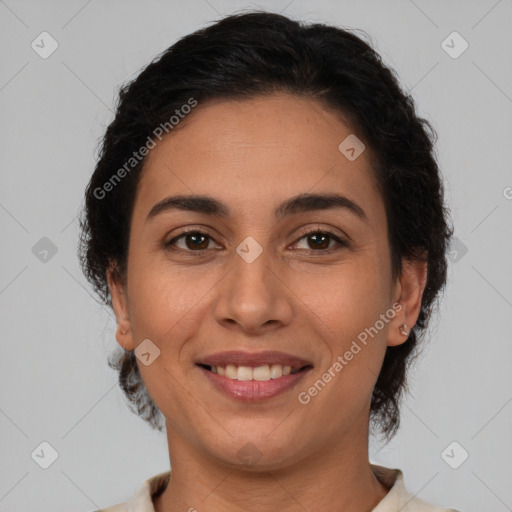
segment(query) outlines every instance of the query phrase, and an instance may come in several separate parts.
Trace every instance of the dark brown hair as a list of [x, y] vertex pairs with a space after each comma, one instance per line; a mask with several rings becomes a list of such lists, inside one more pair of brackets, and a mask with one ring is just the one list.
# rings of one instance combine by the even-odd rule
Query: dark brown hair
[[[384, 65], [378, 53], [350, 30], [321, 24], [305, 24], [277, 14], [257, 11], [229, 16], [209, 26], [184, 37], [159, 55], [132, 81], [121, 88], [116, 113], [103, 138], [98, 163], [87, 188], [81, 226], [79, 256], [83, 272], [105, 305], [112, 306], [106, 275], [109, 263], [115, 262], [120, 276], [125, 276], [131, 213], [144, 159], [136, 162], [106, 194], [97, 192], [132, 158], [134, 151], [143, 146], [161, 125], [192, 98], [200, 104], [215, 98], [240, 99], [281, 91], [314, 98], [349, 119], [353, 128], [375, 156], [374, 168], [385, 204], [388, 223], [393, 277], [400, 276], [403, 258], [426, 259], [428, 275], [418, 320], [404, 344], [388, 349], [371, 399], [371, 420], [390, 440], [399, 425], [399, 402], [406, 383], [406, 373], [417, 347], [420, 334], [426, 329], [435, 301], [446, 282], [447, 268], [446, 252], [453, 230], [448, 224], [448, 210], [444, 207], [442, 183], [433, 148], [437, 135], [428, 121], [417, 116], [412, 97], [403, 91], [393, 70]], [[162, 415], [147, 392], [139, 373], [134, 351], [122, 351], [108, 364], [119, 371], [119, 381], [132, 409], [153, 427], [162, 430]]]

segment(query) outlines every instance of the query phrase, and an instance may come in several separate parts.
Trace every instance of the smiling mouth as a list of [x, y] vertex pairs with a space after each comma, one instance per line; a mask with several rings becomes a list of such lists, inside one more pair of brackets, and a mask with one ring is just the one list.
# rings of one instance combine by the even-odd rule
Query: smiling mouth
[[204, 364], [196, 364], [200, 367], [231, 380], [246, 381], [266, 381], [278, 379], [285, 376], [307, 371], [313, 368], [312, 364], [299, 367], [292, 367], [288, 365], [274, 364], [267, 364], [255, 367], [229, 364], [227, 365], [218, 365], [212, 366]]

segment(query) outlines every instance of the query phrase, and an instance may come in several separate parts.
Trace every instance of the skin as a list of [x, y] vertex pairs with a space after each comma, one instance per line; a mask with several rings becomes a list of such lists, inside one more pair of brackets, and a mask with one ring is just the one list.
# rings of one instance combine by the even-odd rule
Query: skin
[[[166, 419], [172, 479], [163, 493], [153, 500], [156, 512], [173, 512], [190, 510], [272, 512], [337, 510], [370, 512], [389, 492], [372, 473], [368, 457], [368, 433], [370, 399], [387, 347], [407, 342], [398, 327], [405, 322], [410, 330], [417, 320], [426, 279], [425, 263], [404, 261], [402, 274], [393, 282], [384, 203], [371, 169], [369, 148], [351, 162], [337, 148], [353, 130], [339, 114], [312, 99], [283, 93], [239, 101], [217, 100], [198, 105], [148, 156], [137, 193], [131, 221], [127, 281], [107, 272], [117, 322], [116, 341], [130, 351], [149, 338], [162, 352], [149, 366], [138, 363], [145, 386]], [[199, 357], [225, 350], [280, 350], [308, 359], [315, 365], [296, 387], [266, 401], [251, 405], [218, 392], [194, 363]], [[306, 406], [299, 402], [296, 395], [312, 386], [364, 329], [371, 326], [398, 301], [403, 307]], [[367, 223], [346, 209], [307, 211], [276, 220], [272, 210], [284, 200], [301, 193], [335, 193], [347, 196], [366, 212]], [[148, 212], [159, 200], [174, 194], [206, 194], [222, 201], [233, 211], [226, 219], [189, 211], [170, 210], [145, 223]], [[181, 233], [177, 229], [188, 226], [207, 233], [200, 256], [189, 236], [175, 242], [175, 251], [163, 244]], [[238, 255], [235, 248], [249, 235], [263, 247], [261, 255], [250, 264]], [[345, 247], [328, 238], [320, 249], [306, 232], [318, 228], [332, 231], [350, 244]], [[258, 447], [259, 459], [252, 465], [244, 463], [237, 454], [248, 442]]]

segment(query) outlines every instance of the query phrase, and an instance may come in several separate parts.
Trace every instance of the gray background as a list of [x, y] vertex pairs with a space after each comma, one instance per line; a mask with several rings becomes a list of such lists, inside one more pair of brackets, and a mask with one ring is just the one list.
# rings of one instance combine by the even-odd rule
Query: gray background
[[[1, 164], [0, 215], [2, 246], [0, 270], [1, 374], [0, 443], [0, 511], [86, 511], [128, 500], [147, 478], [169, 468], [166, 440], [129, 411], [117, 386], [117, 376], [107, 365], [107, 357], [116, 347], [113, 317], [92, 298], [92, 291], [81, 274], [76, 257], [79, 212], [84, 190], [94, 166], [96, 143], [113, 117], [112, 109], [118, 84], [135, 77], [142, 67], [179, 37], [240, 8], [264, 8], [304, 20], [325, 22], [367, 31], [387, 64], [396, 69], [404, 85], [411, 90], [421, 115], [432, 121], [439, 135], [438, 152], [458, 241], [451, 258], [448, 284], [439, 316], [433, 320], [429, 344], [411, 373], [412, 394], [404, 401], [402, 430], [388, 446], [371, 442], [371, 462], [403, 469], [408, 490], [426, 501], [467, 512], [512, 510], [512, 388], [511, 355], [512, 301], [511, 238], [512, 198], [512, 82], [512, 1], [371, 1], [284, 0], [255, 3], [217, 0], [159, 1], [26, 1], [0, 0], [0, 51]], [[60, 46], [45, 60], [30, 47], [42, 31], [48, 31]], [[455, 30], [469, 43], [469, 48], [456, 59], [447, 54], [440, 44]], [[51, 452], [39, 446], [46, 440], [59, 455], [47, 470], [37, 464]], [[56, 254], [41, 252], [48, 244], [47, 237], [57, 248]], [[470, 456], [456, 469], [451, 468], [463, 459], [464, 449]], [[449, 43], [457, 51], [460, 42]], [[459, 445], [445, 450], [455, 440]]]

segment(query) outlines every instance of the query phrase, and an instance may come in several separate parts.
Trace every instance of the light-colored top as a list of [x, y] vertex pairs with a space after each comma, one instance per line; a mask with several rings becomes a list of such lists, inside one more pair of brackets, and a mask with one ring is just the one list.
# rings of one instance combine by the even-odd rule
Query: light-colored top
[[[386, 488], [390, 489], [388, 493], [378, 504], [371, 512], [459, 512], [454, 509], [440, 508], [431, 505], [420, 499], [409, 494], [405, 488], [402, 471], [371, 464], [372, 470], [378, 479]], [[146, 480], [131, 499], [127, 502], [121, 503], [104, 509], [93, 511], [96, 512], [155, 512], [152, 498], [164, 491], [170, 479], [171, 470], [156, 475]]]

